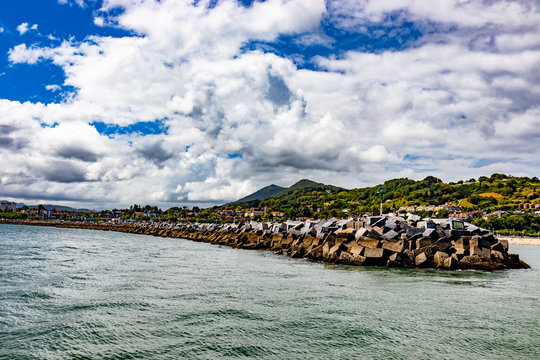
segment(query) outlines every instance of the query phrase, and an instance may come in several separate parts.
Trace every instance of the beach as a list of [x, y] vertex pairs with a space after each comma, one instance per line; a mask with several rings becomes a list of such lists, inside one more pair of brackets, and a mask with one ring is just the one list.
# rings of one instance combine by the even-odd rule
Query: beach
[[498, 236], [496, 237], [500, 240], [507, 240], [510, 245], [519, 245], [536, 246], [540, 246], [540, 238], [536, 237], [532, 237], [512, 236]]

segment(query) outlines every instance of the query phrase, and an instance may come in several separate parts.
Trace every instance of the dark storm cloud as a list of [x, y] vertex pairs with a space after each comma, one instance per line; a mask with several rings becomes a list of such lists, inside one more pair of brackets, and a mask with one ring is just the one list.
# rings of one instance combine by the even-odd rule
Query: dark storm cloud
[[277, 106], [282, 106], [290, 104], [291, 93], [289, 89], [282, 78], [278, 76], [273, 76], [269, 72], [267, 76], [268, 78], [268, 85], [269, 85], [267, 93], [267, 98], [271, 101]]
[[65, 161], [59, 161], [54, 163], [49, 164], [46, 168], [42, 170], [45, 178], [49, 181], [64, 183], [80, 182], [85, 181], [85, 170], [69, 162]]
[[277, 168], [286, 168], [300, 170], [317, 170], [344, 171], [361, 168], [358, 162], [353, 159], [349, 159], [344, 155], [338, 152], [328, 152], [316, 154], [310, 153], [311, 154], [302, 153], [292, 150], [284, 149], [277, 154], [262, 154], [255, 155], [252, 159], [249, 155], [246, 158], [250, 164], [250, 169], [259, 172], [273, 172]]
[[136, 151], [140, 154], [146, 159], [152, 162], [162, 163], [172, 158], [175, 155], [171, 153], [164, 150], [160, 142], [154, 142], [154, 143], [147, 145], [142, 146]]
[[8, 135], [13, 132], [17, 130], [17, 128], [13, 126], [9, 125], [0, 125], [0, 136], [7, 135]]
[[69, 159], [77, 159], [86, 162], [95, 162], [99, 160], [99, 156], [95, 153], [89, 150], [80, 147], [74, 146], [64, 146], [57, 150], [56, 153], [59, 156]]
[[0, 148], [12, 148], [14, 144], [14, 142], [12, 138], [10, 137], [0, 137]]
[[28, 140], [20, 138], [16, 138], [16, 139], [6, 136], [0, 136], [0, 148], [3, 148], [17, 150], [24, 148], [28, 143]]

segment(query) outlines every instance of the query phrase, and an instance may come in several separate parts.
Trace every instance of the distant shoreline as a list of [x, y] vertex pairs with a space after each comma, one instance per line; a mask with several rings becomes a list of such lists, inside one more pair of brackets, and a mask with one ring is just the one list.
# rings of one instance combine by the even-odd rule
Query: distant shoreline
[[519, 245], [536, 246], [540, 246], [540, 238], [536, 237], [511, 236], [498, 236], [496, 237], [500, 240], [507, 240], [510, 245]]

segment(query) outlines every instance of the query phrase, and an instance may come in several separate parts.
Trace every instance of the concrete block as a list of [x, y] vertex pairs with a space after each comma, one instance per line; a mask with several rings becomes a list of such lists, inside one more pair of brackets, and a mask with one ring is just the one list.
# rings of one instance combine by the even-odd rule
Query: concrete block
[[384, 249], [380, 248], [372, 248], [366, 247], [364, 250], [364, 257], [369, 258], [383, 258], [384, 254]]
[[457, 269], [459, 266], [459, 261], [454, 257], [449, 257], [445, 259], [443, 263], [443, 267], [450, 270]]
[[380, 241], [376, 239], [366, 238], [360, 239], [357, 243], [362, 246], [368, 248], [378, 248], [380, 245]]
[[376, 223], [382, 219], [382, 217], [378, 216], [371, 216], [366, 218], [366, 222], [369, 226], [373, 226]]
[[491, 244], [480, 236], [473, 236], [469, 241], [470, 248], [471, 247], [488, 248], [488, 250], [491, 246]]
[[407, 234], [409, 237], [413, 237], [413, 236], [422, 234], [425, 230], [425, 229], [413, 227], [411, 227], [407, 229]]
[[450, 257], [447, 253], [441, 251], [437, 251], [434, 256], [433, 261], [435, 265], [436, 268], [444, 268], [444, 262], [447, 258], [451, 258]]
[[495, 261], [501, 262], [505, 262], [507, 259], [507, 258], [506, 254], [500, 251], [496, 250], [491, 250], [491, 259]]
[[429, 246], [432, 244], [432, 240], [430, 238], [426, 237], [419, 238], [421, 239], [416, 240], [416, 248], [419, 249], [424, 247]]
[[382, 248], [390, 251], [396, 253], [402, 252], [405, 249], [403, 241], [387, 241], [383, 240], [382, 243]]
[[355, 239], [358, 240], [362, 238], [363, 237], [367, 236], [367, 235], [369, 232], [370, 231], [364, 228], [361, 228], [357, 230], [355, 234]]
[[357, 256], [361, 255], [363, 253], [364, 247], [359, 245], [355, 243], [350, 243], [350, 245], [348, 248], [348, 253], [349, 251], [352, 255]]
[[425, 230], [422, 235], [425, 237], [429, 238], [433, 241], [435, 241], [440, 237], [436, 229], [432, 228], [429, 228]]
[[429, 267], [431, 264], [430, 260], [425, 252], [422, 252], [416, 256], [415, 259], [415, 266], [421, 268]]
[[366, 260], [366, 258], [360, 255], [354, 255], [346, 251], [344, 251], [340, 253], [340, 254], [337, 261], [339, 263], [350, 265], [355, 265], [359, 266], [364, 264]]
[[471, 246], [469, 250], [470, 257], [471, 256], [478, 256], [483, 258], [490, 259], [491, 257], [491, 252], [489, 248], [482, 248], [475, 246]]
[[383, 234], [382, 237], [385, 239], [397, 239], [399, 235], [399, 233], [393, 230], [391, 230]]
[[[508, 250], [508, 249], [503, 243], [499, 242], [495, 243], [497, 244], [491, 245], [491, 247], [490, 247], [492, 251], [498, 251], [502, 253], [506, 253]], [[506, 245], [507, 246], [508, 246], [507, 242]]]
[[404, 264], [403, 263], [402, 255], [398, 253], [393, 253], [395, 254], [390, 255], [387, 262], [386, 266], [389, 267], [403, 267]]

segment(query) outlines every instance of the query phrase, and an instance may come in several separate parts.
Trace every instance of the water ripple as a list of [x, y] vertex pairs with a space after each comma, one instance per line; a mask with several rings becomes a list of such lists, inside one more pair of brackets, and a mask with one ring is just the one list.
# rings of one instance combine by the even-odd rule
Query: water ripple
[[86, 230], [22, 227], [0, 224], [3, 236], [0, 245], [0, 359], [142, 359], [216, 359], [221, 358], [292, 359], [296, 358], [451, 359], [527, 359], [538, 358], [540, 333], [538, 319], [540, 249], [525, 249], [532, 270], [487, 273], [467, 271], [442, 272], [430, 270], [362, 268], [294, 259], [265, 252], [238, 250], [182, 240]]

